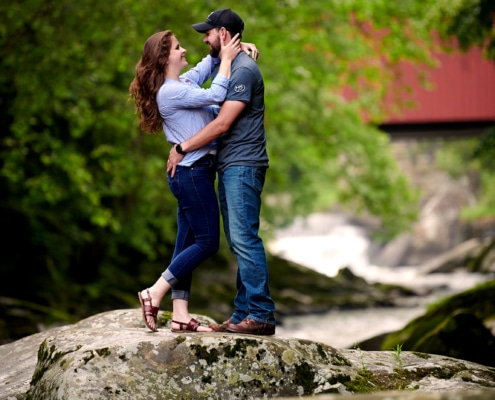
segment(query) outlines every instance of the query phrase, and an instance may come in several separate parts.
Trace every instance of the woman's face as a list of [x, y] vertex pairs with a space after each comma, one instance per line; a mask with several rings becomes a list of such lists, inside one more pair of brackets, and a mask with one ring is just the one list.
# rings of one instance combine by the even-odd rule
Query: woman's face
[[171, 46], [170, 53], [168, 59], [168, 64], [177, 68], [181, 70], [188, 65], [185, 55], [186, 53], [186, 49], [182, 48], [176, 37], [172, 35], [171, 40]]

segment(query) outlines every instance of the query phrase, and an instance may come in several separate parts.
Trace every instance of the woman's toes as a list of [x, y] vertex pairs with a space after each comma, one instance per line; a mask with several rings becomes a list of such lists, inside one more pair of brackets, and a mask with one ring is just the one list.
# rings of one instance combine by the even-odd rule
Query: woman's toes
[[200, 325], [197, 330], [197, 331], [202, 332], [213, 332], [213, 329], [210, 328], [206, 326]]

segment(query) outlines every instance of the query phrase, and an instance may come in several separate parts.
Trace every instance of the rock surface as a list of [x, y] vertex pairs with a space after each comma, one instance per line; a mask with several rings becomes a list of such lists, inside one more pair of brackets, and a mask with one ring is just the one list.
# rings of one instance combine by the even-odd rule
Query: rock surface
[[[353, 395], [352, 400], [493, 400], [495, 393], [494, 389], [481, 389], [479, 390], [459, 391], [437, 392], [411, 392], [407, 391], [385, 392], [370, 394], [361, 394]], [[342, 400], [342, 395], [323, 395], [318, 396], [318, 400]], [[290, 400], [287, 398], [279, 398], [279, 400]], [[289, 398], [292, 400], [295, 398]]]
[[[296, 397], [327, 393], [348, 394], [352, 393], [412, 390], [416, 393], [478, 390], [495, 390], [495, 369], [469, 362], [440, 356], [409, 352], [369, 352], [356, 349], [339, 350], [319, 343], [280, 336], [266, 337], [217, 333], [205, 334], [173, 334], [166, 327], [154, 334], [145, 330], [139, 309], [113, 311], [96, 315], [73, 325], [52, 329], [0, 347], [0, 399], [134, 399], [247, 399], [281, 397]], [[167, 314], [161, 313], [160, 322], [166, 323]], [[196, 316], [199, 320], [208, 323], [208, 318]]]
[[381, 348], [386, 349], [393, 347], [398, 343], [402, 344], [404, 350], [415, 351], [431, 354], [437, 354], [467, 360], [489, 366], [495, 367], [495, 331], [494, 327], [495, 317], [495, 279], [479, 285], [471, 289], [444, 299], [436, 304], [430, 305], [426, 313], [409, 322], [405, 327], [398, 331], [389, 334], [383, 341]]

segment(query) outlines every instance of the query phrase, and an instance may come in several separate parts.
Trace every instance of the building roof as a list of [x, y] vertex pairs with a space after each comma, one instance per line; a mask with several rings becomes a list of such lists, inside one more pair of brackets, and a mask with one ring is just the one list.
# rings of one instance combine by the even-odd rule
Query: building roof
[[384, 124], [425, 124], [467, 122], [480, 122], [495, 121], [495, 62], [484, 59], [480, 49], [474, 48], [466, 53], [457, 52], [452, 54], [436, 53], [436, 58], [439, 63], [437, 68], [430, 69], [429, 80], [432, 84], [432, 88], [428, 89], [423, 88], [415, 77], [413, 67], [409, 65], [402, 65], [402, 82], [410, 85], [413, 90], [407, 99], [417, 103], [414, 108], [402, 110], [401, 115], [391, 115]]

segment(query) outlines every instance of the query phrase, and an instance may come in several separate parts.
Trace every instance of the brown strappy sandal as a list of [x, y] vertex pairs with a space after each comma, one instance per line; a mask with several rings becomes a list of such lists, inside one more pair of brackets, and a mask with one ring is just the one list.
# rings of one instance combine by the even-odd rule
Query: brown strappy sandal
[[[149, 288], [147, 290], [148, 297], [146, 299], [142, 299], [141, 292], [138, 292], [138, 296], [140, 301], [143, 317], [145, 324], [152, 332], [158, 332], [157, 325], [157, 315], [160, 308], [152, 305], [152, 299], [149, 292]], [[154, 322], [154, 327], [150, 325], [147, 319], [148, 316], [152, 317]], [[147, 302], [150, 304], [145, 304]]]
[[172, 320], [172, 323], [176, 323], [181, 327], [178, 329], [173, 329], [172, 327], [171, 331], [175, 333], [196, 333], [199, 331], [197, 330], [201, 325], [196, 319], [192, 318], [188, 323], [179, 322], [179, 321]]

